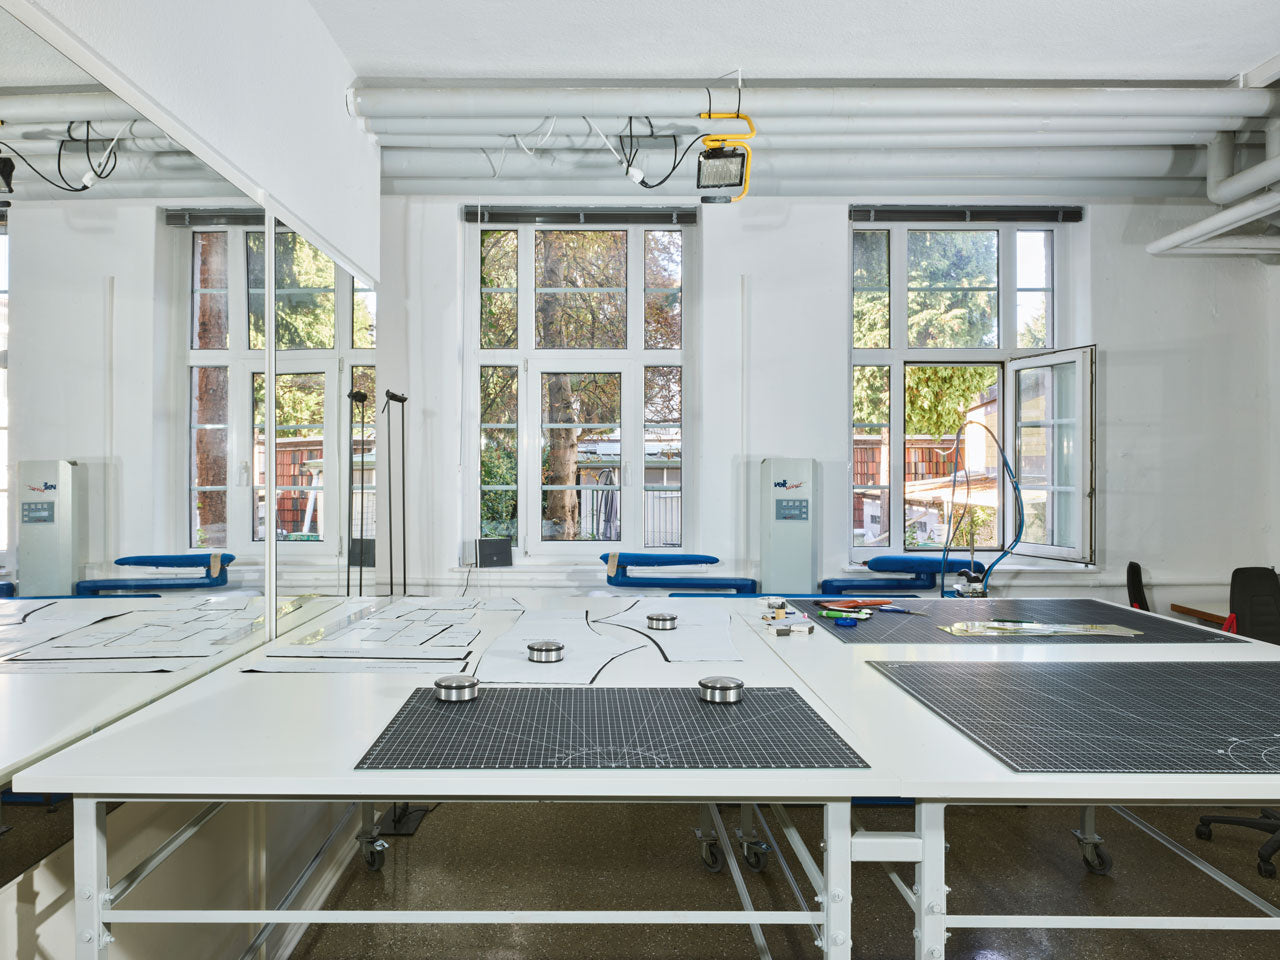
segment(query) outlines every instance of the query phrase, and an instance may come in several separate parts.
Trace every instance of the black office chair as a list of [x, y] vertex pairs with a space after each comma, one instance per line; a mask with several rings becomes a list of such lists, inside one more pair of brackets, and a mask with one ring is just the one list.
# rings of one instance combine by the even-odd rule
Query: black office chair
[[[1272, 567], [1246, 567], [1233, 570], [1230, 591], [1230, 612], [1235, 617], [1237, 634], [1280, 645], [1280, 577]], [[1201, 816], [1195, 830], [1196, 837], [1205, 840], [1212, 839], [1212, 825], [1220, 824], [1241, 826], [1271, 834], [1271, 838], [1259, 848], [1257, 870], [1265, 878], [1277, 877], [1277, 868], [1271, 858], [1280, 852], [1280, 811], [1272, 808], [1262, 808], [1260, 817]]]
[[1142, 577], [1142, 571], [1138, 562], [1130, 561], [1127, 566], [1126, 573], [1126, 580], [1129, 602], [1132, 607], [1142, 611], [1150, 612], [1150, 607], [1146, 597]]

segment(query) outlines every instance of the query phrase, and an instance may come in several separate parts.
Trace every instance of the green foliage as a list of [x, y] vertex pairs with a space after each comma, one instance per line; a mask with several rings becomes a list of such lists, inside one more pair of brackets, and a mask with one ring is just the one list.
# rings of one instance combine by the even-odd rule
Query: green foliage
[[[332, 349], [334, 345], [335, 311], [334, 287], [335, 270], [333, 261], [295, 232], [278, 231], [276, 235], [275, 254], [276, 314], [276, 336], [278, 349]], [[249, 232], [247, 237], [250, 325], [250, 349], [262, 349], [265, 345], [264, 294], [266, 282], [264, 251], [265, 241], [263, 232]]]

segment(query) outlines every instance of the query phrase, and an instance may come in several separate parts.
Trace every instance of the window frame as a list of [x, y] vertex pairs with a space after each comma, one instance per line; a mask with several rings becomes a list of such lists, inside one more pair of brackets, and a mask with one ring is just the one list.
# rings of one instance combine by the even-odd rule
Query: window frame
[[[847, 326], [849, 373], [846, 377], [847, 447], [846, 537], [850, 564], [860, 564], [874, 556], [890, 553], [938, 554], [937, 547], [907, 547], [905, 533], [905, 470], [907, 438], [905, 432], [905, 384], [907, 367], [918, 365], [998, 365], [997, 421], [1001, 441], [1012, 461], [1012, 406], [1008, 401], [1013, 362], [1062, 351], [1056, 344], [1058, 332], [1068, 328], [1073, 304], [1063, 279], [1070, 274], [1070, 224], [1038, 221], [962, 222], [928, 219], [911, 221], [854, 221], [848, 230], [846, 256]], [[952, 348], [910, 346], [908, 323], [908, 234], [913, 231], [975, 231], [998, 233], [997, 346]], [[853, 369], [860, 366], [887, 366], [889, 381], [888, 491], [889, 541], [884, 546], [854, 546], [854, 494], [869, 487], [854, 486]], [[858, 231], [884, 232], [888, 234], [889, 347], [861, 348], [854, 345], [853, 305], [854, 291], [854, 237]], [[1017, 235], [1020, 230], [1052, 233], [1051, 291], [1046, 297], [1046, 345], [1031, 347], [1018, 347], [1017, 294]], [[1000, 506], [997, 513], [999, 547], [982, 549], [976, 552], [991, 557], [1012, 539], [1014, 509], [1011, 486], [1002, 474]], [[1093, 562], [1092, 520], [1077, 552], [1055, 551], [1055, 558], [1080, 562]], [[1092, 516], [1092, 481], [1080, 514]], [[1090, 404], [1089, 444], [1094, 440], [1093, 408]], [[1020, 546], [1015, 554], [1031, 555]]]
[[[265, 556], [265, 541], [252, 539], [256, 500], [253, 470], [253, 376], [265, 372], [265, 351], [249, 347], [248, 233], [262, 232], [262, 226], [172, 226], [176, 280], [174, 313], [181, 360], [175, 402], [186, 413], [175, 426], [181, 433], [174, 446], [181, 459], [177, 469], [182, 493], [174, 507], [174, 523], [189, 553], [224, 550], [252, 560]], [[334, 348], [276, 351], [277, 374], [321, 373], [325, 374], [324, 481], [323, 527], [326, 539], [318, 541], [276, 541], [282, 557], [299, 561], [326, 562], [345, 556], [348, 512], [345, 471], [353, 421], [346, 397], [353, 366], [376, 366], [376, 348], [352, 347], [354, 277], [335, 262], [334, 290], [335, 310]], [[190, 546], [192, 525], [191, 369], [195, 367], [226, 367], [228, 371], [227, 477], [227, 531], [226, 546]], [[227, 233], [227, 307], [228, 343], [226, 349], [202, 349], [192, 346], [192, 329], [195, 300], [194, 244], [197, 233]]]
[[[517, 371], [518, 539], [512, 554], [518, 561], [579, 563], [605, 552], [670, 552], [673, 547], [644, 547], [644, 373], [648, 366], [679, 366], [681, 370], [681, 550], [692, 550], [693, 532], [687, 521], [691, 514], [691, 490], [685, 468], [695, 439], [691, 428], [691, 334], [695, 321], [691, 279], [698, 232], [690, 224], [644, 223], [513, 223], [497, 221], [465, 224], [462, 409], [460, 454], [462, 465], [460, 563], [469, 563], [470, 543], [480, 536], [480, 367], [511, 366]], [[622, 373], [620, 540], [544, 541], [541, 537], [541, 377], [543, 373]], [[561, 348], [539, 350], [535, 345], [535, 233], [540, 230], [626, 232], [626, 349]], [[509, 230], [517, 233], [517, 347], [497, 349], [480, 348], [480, 252], [482, 231]], [[681, 232], [681, 348], [645, 348], [645, 232]]]

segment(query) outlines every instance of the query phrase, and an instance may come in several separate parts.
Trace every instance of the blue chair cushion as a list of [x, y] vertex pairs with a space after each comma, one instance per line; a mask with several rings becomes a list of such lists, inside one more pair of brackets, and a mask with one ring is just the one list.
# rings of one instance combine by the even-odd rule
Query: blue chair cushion
[[[228, 582], [227, 567], [236, 559], [235, 555], [227, 553], [204, 553], [198, 554], [164, 555], [143, 555], [118, 558], [115, 565], [131, 567], [141, 566], [171, 568], [203, 568], [203, 575], [182, 577], [160, 577], [83, 580], [76, 583], [72, 591], [78, 596], [94, 596], [106, 591], [137, 591], [197, 589], [225, 586]], [[212, 568], [217, 557], [218, 569], [216, 575]]]
[[[654, 554], [618, 553], [616, 563], [616, 573], [606, 576], [607, 583], [612, 586], [623, 587], [670, 589], [731, 590], [737, 593], [755, 593], [758, 589], [758, 581], [747, 578], [690, 576], [638, 577], [630, 576], [627, 571], [628, 566], [657, 567], [702, 564], [711, 565], [719, 563], [719, 559], [709, 555], [683, 554]], [[607, 566], [612, 555], [607, 553], [599, 557]]]
[[[880, 573], [937, 574], [942, 570], [942, 556], [900, 555], [883, 555], [870, 559], [866, 565], [869, 570]], [[949, 556], [946, 563], [946, 572], [952, 573], [968, 569], [976, 573], [983, 573], [986, 567], [976, 559], [971, 563], [968, 559]]]

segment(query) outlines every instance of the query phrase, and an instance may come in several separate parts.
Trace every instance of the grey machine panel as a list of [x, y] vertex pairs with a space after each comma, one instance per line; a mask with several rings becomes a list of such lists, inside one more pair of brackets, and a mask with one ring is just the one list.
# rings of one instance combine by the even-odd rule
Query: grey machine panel
[[459, 703], [440, 702], [427, 687], [414, 691], [355, 768], [360, 769], [769, 769], [792, 768], [831, 769], [867, 768], [866, 762], [791, 688], [769, 687], [747, 688], [738, 704], [703, 703], [695, 688], [483, 687], [477, 699]]
[[1091, 662], [1021, 663], [893, 662], [871, 661], [872, 665], [926, 707], [1018, 773], [1167, 773], [1171, 774], [1280, 773], [1280, 662]]
[[[853, 644], [1007, 643], [1040, 644], [1191, 643], [1242, 643], [1247, 641], [1237, 636], [1158, 617], [1137, 610], [1090, 599], [1059, 598], [891, 598], [894, 605], [926, 614], [921, 616], [879, 612], [855, 627], [840, 627], [818, 614], [817, 600], [788, 599], [788, 604], [802, 611], [843, 642]], [[1109, 624], [1141, 631], [1140, 637], [1070, 634], [1035, 636], [982, 637], [956, 637], [939, 628], [963, 621], [987, 621], [1005, 619], [1061, 624]]]

